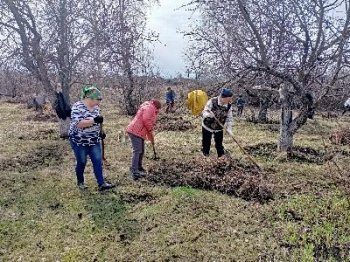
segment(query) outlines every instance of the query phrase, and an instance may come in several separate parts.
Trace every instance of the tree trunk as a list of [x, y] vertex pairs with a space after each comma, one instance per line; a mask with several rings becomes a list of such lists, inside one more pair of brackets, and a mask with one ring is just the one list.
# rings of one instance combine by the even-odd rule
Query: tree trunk
[[127, 113], [128, 115], [132, 116], [136, 114], [137, 110], [135, 103], [135, 100], [133, 96], [133, 89], [132, 89], [129, 87], [127, 87], [126, 95], [124, 99], [125, 104]]
[[59, 119], [59, 128], [60, 138], [64, 138], [64, 139], [68, 138], [68, 135], [70, 123], [70, 118], [66, 118], [65, 120]]
[[292, 105], [292, 96], [288, 95], [288, 94], [285, 90], [281, 90], [282, 94], [281, 99], [282, 104], [281, 117], [281, 121], [280, 136], [279, 140], [278, 149], [281, 152], [287, 152], [292, 150], [294, 134], [307, 122], [307, 119], [312, 117], [314, 112], [313, 98], [309, 94], [305, 94], [301, 97], [302, 103], [301, 107], [297, 116], [293, 120]]
[[258, 116], [258, 123], [267, 123], [267, 114], [269, 106], [269, 105], [268, 101], [265, 101], [264, 99], [260, 101], [260, 106]]
[[128, 83], [127, 84], [126, 96], [124, 97], [126, 108], [127, 114], [133, 116], [131, 115], [135, 115], [137, 111], [137, 107], [133, 92], [135, 87], [134, 82], [134, 78], [133, 73], [129, 59], [129, 55], [126, 55], [124, 63], [125, 69], [125, 75]]
[[292, 111], [291, 107], [287, 106], [283, 106], [281, 112], [281, 120], [280, 131], [280, 135], [278, 143], [278, 151], [282, 152], [286, 152], [291, 151], [293, 144], [293, 138], [294, 134], [291, 129], [291, 125], [293, 121], [292, 116]]
[[[59, 121], [59, 134], [60, 138], [68, 138], [68, 134], [70, 122], [70, 118], [69, 117], [64, 120], [60, 119], [57, 117]], [[52, 106], [53, 106], [56, 98], [57, 97], [51, 94], [49, 96], [49, 100]]]

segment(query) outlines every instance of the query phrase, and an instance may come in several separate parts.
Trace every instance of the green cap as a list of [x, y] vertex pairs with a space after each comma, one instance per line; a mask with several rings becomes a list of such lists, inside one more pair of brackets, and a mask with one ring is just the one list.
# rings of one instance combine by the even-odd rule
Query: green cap
[[102, 100], [102, 96], [101, 92], [97, 87], [91, 86], [83, 86], [82, 88], [81, 95], [81, 99], [89, 98], [93, 100]]

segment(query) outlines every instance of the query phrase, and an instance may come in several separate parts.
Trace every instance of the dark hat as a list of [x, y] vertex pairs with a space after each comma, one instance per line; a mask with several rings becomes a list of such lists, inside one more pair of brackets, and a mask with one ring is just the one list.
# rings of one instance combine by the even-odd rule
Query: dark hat
[[223, 88], [221, 93], [221, 97], [225, 98], [228, 97], [233, 97], [233, 93], [231, 89], [225, 88]]

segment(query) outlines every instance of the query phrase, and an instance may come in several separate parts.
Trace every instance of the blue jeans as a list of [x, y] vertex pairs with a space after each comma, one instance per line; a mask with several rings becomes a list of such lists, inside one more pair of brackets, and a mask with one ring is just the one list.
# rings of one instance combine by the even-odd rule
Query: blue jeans
[[84, 183], [84, 172], [87, 161], [87, 156], [89, 155], [93, 165], [94, 174], [96, 179], [99, 186], [103, 184], [104, 182], [103, 172], [102, 165], [102, 157], [101, 144], [99, 143], [95, 145], [89, 146], [87, 146], [79, 145], [71, 141], [70, 142], [71, 146], [74, 152], [76, 160], [76, 168], [77, 184]]

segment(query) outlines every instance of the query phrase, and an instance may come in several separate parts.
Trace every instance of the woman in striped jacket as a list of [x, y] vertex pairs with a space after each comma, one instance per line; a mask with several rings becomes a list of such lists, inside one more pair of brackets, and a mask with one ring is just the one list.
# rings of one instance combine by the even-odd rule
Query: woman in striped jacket
[[127, 132], [131, 140], [132, 145], [133, 149], [133, 154], [131, 166], [130, 170], [132, 178], [136, 180], [144, 175], [144, 169], [142, 165], [142, 162], [145, 149], [144, 141], [147, 139], [154, 145], [154, 139], [153, 130], [155, 126], [156, 122], [157, 116], [161, 107], [161, 103], [157, 100], [151, 100], [143, 103], [140, 107], [137, 113], [133, 119], [130, 123], [127, 128]]
[[70, 143], [76, 158], [76, 174], [78, 187], [83, 190], [87, 188], [84, 181], [84, 172], [87, 161], [87, 156], [89, 156], [92, 162], [94, 172], [98, 185], [99, 190], [101, 191], [113, 188], [115, 185], [109, 183], [104, 180], [102, 163], [101, 140], [105, 138], [105, 134], [101, 134], [101, 125], [103, 122], [103, 117], [101, 116], [99, 104], [102, 99], [101, 93], [99, 89], [93, 86], [83, 86], [81, 97], [82, 100], [75, 103], [72, 108], [69, 135]]

